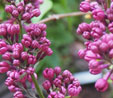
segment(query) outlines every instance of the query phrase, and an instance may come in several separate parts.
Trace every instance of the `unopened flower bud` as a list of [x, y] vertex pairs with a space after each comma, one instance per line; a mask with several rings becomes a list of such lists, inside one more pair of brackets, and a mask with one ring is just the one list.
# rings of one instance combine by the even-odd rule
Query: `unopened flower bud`
[[45, 90], [49, 90], [51, 86], [51, 84], [49, 80], [45, 80], [42, 85]]
[[108, 83], [107, 80], [102, 79], [98, 79], [96, 82], [95, 87], [97, 90], [98, 91], [102, 92], [106, 91], [108, 87]]

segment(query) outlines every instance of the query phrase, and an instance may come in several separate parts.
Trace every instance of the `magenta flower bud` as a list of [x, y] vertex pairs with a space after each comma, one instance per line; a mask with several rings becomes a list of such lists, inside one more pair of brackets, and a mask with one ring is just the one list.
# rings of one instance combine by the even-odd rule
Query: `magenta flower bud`
[[7, 51], [8, 47], [7, 49], [7, 44], [3, 41], [1, 39], [0, 44], [0, 54], [3, 54]]
[[96, 28], [101, 29], [103, 31], [107, 30], [106, 29], [105, 24], [99, 21], [92, 21], [90, 24], [91, 29]]
[[17, 9], [20, 13], [24, 11], [24, 7], [23, 4], [19, 4], [21, 5], [18, 5]]
[[90, 73], [95, 75], [101, 73], [102, 71], [102, 69], [100, 68], [96, 68], [98, 69], [89, 69], [89, 71]]
[[89, 62], [88, 66], [89, 64], [89, 68], [93, 69], [98, 68], [99, 64], [99, 62], [94, 59], [90, 61]]
[[111, 65], [108, 64], [103, 64], [98, 67], [101, 69], [107, 68]]
[[27, 47], [31, 46], [32, 40], [30, 36], [26, 34], [24, 34], [23, 37], [22, 41], [21, 41], [24, 46], [25, 44], [25, 47]]
[[112, 58], [113, 58], [113, 50], [112, 48], [109, 52], [109, 57]]
[[11, 28], [12, 32], [14, 32], [14, 34], [19, 34], [20, 30], [20, 26], [17, 24], [13, 25]]
[[45, 80], [42, 85], [45, 90], [49, 90], [51, 88], [51, 84], [49, 80]]
[[13, 79], [14, 79], [18, 80], [20, 77], [20, 76], [19, 72], [15, 71], [14, 71], [10, 73], [9, 76], [10, 77]]
[[92, 15], [93, 13], [93, 18], [97, 20], [103, 20], [105, 17], [104, 11], [101, 9], [95, 9], [94, 11], [93, 9]]
[[24, 96], [21, 91], [16, 91], [14, 94], [14, 98], [24, 98]]
[[38, 41], [34, 40], [33, 39], [31, 47], [32, 46], [34, 48], [39, 48], [40, 47], [40, 43], [39, 45]]
[[108, 84], [107, 80], [105, 80], [101, 78], [102, 79], [98, 79], [96, 82], [95, 87], [97, 90], [98, 91], [103, 92], [107, 90], [108, 88]]
[[40, 10], [38, 9], [33, 9], [31, 13], [33, 18], [34, 16], [37, 17], [40, 15]]
[[63, 79], [63, 76], [62, 75], [58, 75], [57, 78], [61, 80]]
[[93, 27], [91, 32], [91, 36], [93, 36], [95, 38], [100, 38], [103, 34], [103, 33], [102, 29], [95, 27]]
[[52, 49], [50, 48], [49, 47], [46, 51], [46, 54], [49, 56], [51, 56], [53, 53]]
[[50, 93], [47, 98], [54, 98], [54, 96], [58, 93], [54, 92], [50, 92]]
[[13, 65], [16, 66], [20, 66], [20, 60], [18, 60], [14, 59], [13, 61]]
[[76, 32], [78, 33], [76, 34], [81, 34], [85, 31], [90, 31], [90, 25], [86, 23], [83, 23], [79, 24], [79, 25]]
[[89, 49], [86, 53], [85, 57], [83, 58], [87, 61], [89, 61], [93, 59], [97, 59], [97, 55], [93, 52], [90, 50]]
[[27, 13], [27, 12], [23, 14], [22, 19], [25, 20], [30, 20], [31, 18], [31, 17], [30, 13]]
[[15, 45], [14, 43], [12, 47], [13, 51], [18, 51], [19, 53], [23, 51], [23, 45], [20, 43], [15, 43]]
[[82, 34], [85, 39], [90, 39], [91, 37], [90, 32], [86, 31], [84, 32], [82, 33], [84, 34]]
[[7, 76], [9, 77], [11, 72], [12, 71], [7, 71]]
[[113, 21], [113, 17], [112, 12], [113, 14], [113, 9], [111, 8], [107, 8], [106, 14], [107, 12], [107, 18], [111, 21]]
[[53, 84], [57, 87], [61, 87], [61, 85], [62, 81], [60, 79], [56, 78], [55, 79], [53, 82]]
[[14, 10], [13, 9], [12, 14], [14, 17], [18, 17], [19, 15], [19, 14], [18, 10]]
[[86, 54], [86, 50], [80, 49], [78, 53], [78, 55], [80, 58], [84, 58], [85, 54]]
[[36, 62], [37, 61], [35, 56], [31, 55], [29, 55], [27, 63], [30, 64], [35, 64]]
[[66, 88], [63, 86], [60, 87], [60, 92], [65, 95], [66, 93]]
[[54, 75], [54, 70], [51, 68], [46, 68], [43, 72], [44, 79], [45, 78], [50, 80], [53, 79]]
[[18, 6], [18, 8], [17, 8], [20, 13], [23, 12], [24, 8], [23, 6]]
[[110, 24], [109, 22], [108, 28], [111, 33], [113, 33], [113, 22], [111, 22]]
[[44, 1], [45, 0], [38, 0], [41, 5]]
[[99, 53], [99, 50], [97, 46], [95, 45], [91, 45], [90, 49], [95, 53]]
[[68, 77], [72, 76], [72, 73], [68, 70], [64, 70], [64, 72], [62, 74], [63, 77]]
[[27, 60], [28, 58], [28, 53], [27, 52], [23, 52], [21, 53], [21, 57], [23, 60]]
[[34, 30], [31, 31], [31, 33], [32, 31], [35, 36], [40, 36], [41, 32], [42, 33], [40, 29], [37, 27], [38, 28], [34, 27]]
[[109, 47], [107, 43], [102, 42], [99, 47], [100, 50], [104, 52], [107, 52], [109, 49]]
[[55, 98], [65, 98], [65, 97], [62, 93], [58, 92], [54, 97]]
[[15, 59], [17, 59], [21, 56], [20, 55], [18, 51], [14, 51], [12, 55]]
[[81, 86], [78, 86], [78, 87], [72, 84], [71, 83], [68, 87], [68, 94], [71, 96], [76, 96], [80, 93], [81, 89]]
[[64, 79], [64, 83], [67, 84], [70, 82], [70, 78], [69, 77]]
[[9, 85], [11, 86], [8, 86], [8, 88], [11, 92], [15, 92], [16, 91], [15, 88], [17, 88], [13, 85]]
[[36, 70], [32, 67], [28, 67], [26, 72], [28, 73], [26, 74], [30, 74], [30, 75], [34, 73], [35, 71]]
[[7, 28], [0, 28], [0, 34], [1, 36], [5, 36], [7, 32], [6, 29]]
[[54, 68], [54, 71], [56, 75], [59, 75], [61, 72], [61, 68], [57, 66], [57, 67]]
[[46, 31], [43, 31], [41, 35], [43, 36], [41, 37], [46, 37], [47, 33]]
[[0, 48], [0, 54], [4, 54], [7, 50], [7, 47], [4, 47]]
[[5, 11], [8, 13], [12, 13], [13, 9], [14, 8], [10, 5], [6, 5], [5, 7]]
[[7, 24], [7, 30], [8, 34], [13, 35], [13, 32], [11, 30], [12, 24]]
[[8, 28], [8, 33], [11, 35], [18, 34], [20, 32], [20, 28], [19, 25], [15, 24], [11, 25], [9, 25]]
[[5, 85], [9, 86], [12, 85], [13, 85], [14, 81], [11, 77], [8, 77], [5, 81]]
[[41, 31], [45, 31], [47, 28], [46, 24], [38, 24], [38, 26]]
[[90, 5], [90, 3], [86, 1], [82, 1], [80, 4], [80, 11], [85, 12], [87, 12], [91, 10]]
[[10, 66], [7, 62], [3, 61], [1, 62], [0, 63], [0, 73], [4, 73], [8, 71], [10, 68]]
[[99, 34], [92, 31], [91, 34], [92, 37], [97, 38], [97, 39], [101, 37]]
[[70, 76], [70, 81], [74, 81], [75, 77], [74, 79], [74, 76]]
[[112, 41], [112, 34], [107, 35], [109, 34], [104, 34], [102, 37], [102, 42], [108, 43], [111, 39]]

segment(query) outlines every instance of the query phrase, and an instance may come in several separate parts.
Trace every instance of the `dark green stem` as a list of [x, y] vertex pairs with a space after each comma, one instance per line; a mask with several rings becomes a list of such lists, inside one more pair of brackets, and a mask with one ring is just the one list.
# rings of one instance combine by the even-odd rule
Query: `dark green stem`
[[107, 7], [110, 8], [111, 0], [107, 0]]
[[20, 27], [20, 35], [19, 40], [23, 39], [22, 38], [22, 33], [23, 35], [22, 30], [22, 25], [20, 20], [18, 18], [18, 22]]
[[33, 81], [38, 94], [39, 94], [39, 96], [40, 98], [44, 98], [44, 96], [41, 90], [37, 81], [38, 80], [36, 80], [34, 75], [31, 75]]

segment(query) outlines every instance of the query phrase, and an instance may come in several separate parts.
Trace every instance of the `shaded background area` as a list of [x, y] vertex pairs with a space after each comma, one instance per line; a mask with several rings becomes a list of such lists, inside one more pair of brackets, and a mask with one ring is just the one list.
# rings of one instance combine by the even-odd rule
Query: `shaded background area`
[[[47, 57], [42, 61], [38, 65], [36, 70], [39, 77], [41, 78], [42, 70], [47, 67], [51, 67], [60, 66], [63, 70], [67, 69], [71, 71], [73, 73], [84, 71], [88, 71], [88, 67], [87, 62], [79, 58], [77, 54], [78, 50], [84, 48], [83, 41], [82, 37], [81, 37], [76, 34], [76, 30], [79, 24], [84, 21], [87, 22], [89, 22], [93, 19], [87, 19], [83, 17], [85, 16], [80, 16], [78, 17], [70, 17], [59, 20], [49, 21], [51, 22], [46, 23], [48, 28], [47, 29], [47, 37], [51, 42], [51, 47], [54, 52], [52, 56], [48, 57]], [[53, 14], [67, 13], [79, 11], [79, 5], [81, 1], [82, 0], [45, 0], [45, 2], [42, 6], [41, 8], [42, 12], [42, 16], [39, 18], [35, 18], [31, 21], [36, 22], [37, 20], [37, 22], [41, 19], [43, 19]], [[97, 92], [95, 88], [94, 89], [94, 84], [91, 84], [87, 85], [83, 85], [83, 90], [79, 96], [75, 98], [113, 98], [113, 96], [110, 89], [106, 92], [105, 93], [101, 93]], [[4, 84], [6, 77], [5, 75], [0, 75], [0, 98], [12, 98], [12, 96]], [[9, 18], [9, 14], [8, 16], [4, 11], [4, 1], [6, 0], [0, 0], [0, 21], [1, 23]], [[41, 83], [43, 79], [41, 79], [40, 82]]]

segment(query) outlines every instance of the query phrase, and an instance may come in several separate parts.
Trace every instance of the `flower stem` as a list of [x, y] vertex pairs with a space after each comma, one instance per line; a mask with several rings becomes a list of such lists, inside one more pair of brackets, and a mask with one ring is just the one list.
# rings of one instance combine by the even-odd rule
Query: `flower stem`
[[19, 21], [20, 29], [20, 41], [22, 38], [22, 26], [21, 21]]
[[107, 0], [107, 4], [108, 8], [110, 8], [111, 0]]
[[48, 17], [38, 22], [38, 24], [43, 23], [45, 23], [53, 20], [57, 20], [68, 17], [77, 16], [81, 16], [86, 14], [88, 13], [78, 12], [74, 12], [70, 13], [60, 14], [55, 14]]
[[42, 92], [36, 79], [35, 78], [34, 74], [32, 75], [31, 76], [31, 77], [34, 83], [36, 89], [38, 93], [40, 98], [44, 98], [44, 96]]

